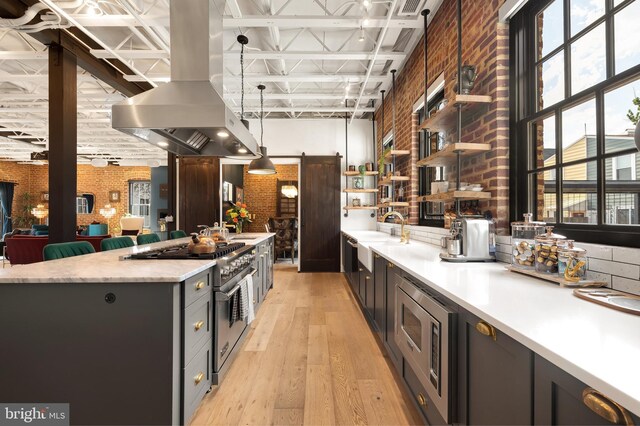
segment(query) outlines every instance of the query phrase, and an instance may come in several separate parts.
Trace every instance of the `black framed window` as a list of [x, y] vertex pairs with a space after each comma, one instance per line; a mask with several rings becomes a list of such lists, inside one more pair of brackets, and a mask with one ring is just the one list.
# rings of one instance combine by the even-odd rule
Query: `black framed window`
[[640, 39], [640, 28], [634, 21], [640, 14], [640, 0], [545, 0], [528, 3], [510, 22], [511, 37], [511, 220], [520, 220], [524, 212], [533, 212], [536, 218], [554, 225], [558, 231], [580, 241], [640, 247], [640, 159], [633, 138], [635, 125], [628, 115], [637, 111], [633, 101], [640, 93], [640, 50], [636, 41]]
[[[419, 206], [419, 225], [428, 226], [444, 227], [444, 203], [427, 203], [421, 202]], [[445, 180], [445, 167], [430, 168], [420, 167], [418, 176], [419, 180], [418, 196], [431, 195], [431, 183]], [[432, 132], [419, 131], [419, 158], [422, 159], [438, 151], [444, 144], [444, 134]], [[427, 107], [428, 114], [425, 114], [425, 110], [424, 106], [417, 111], [419, 124], [422, 124], [425, 119], [439, 108], [444, 98], [444, 90], [441, 90], [429, 99]]]

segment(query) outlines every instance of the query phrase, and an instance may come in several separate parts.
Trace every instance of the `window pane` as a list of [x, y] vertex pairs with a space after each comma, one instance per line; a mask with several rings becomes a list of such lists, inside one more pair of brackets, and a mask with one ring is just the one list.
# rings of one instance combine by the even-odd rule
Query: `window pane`
[[532, 137], [534, 142], [532, 145], [535, 151], [534, 155], [536, 159], [534, 167], [539, 168], [555, 165], [556, 163], [556, 155], [555, 116], [551, 116], [533, 123], [532, 130]]
[[536, 200], [536, 205], [532, 206], [536, 213], [536, 220], [543, 221], [550, 223], [557, 223], [556, 214], [556, 187], [555, 170], [548, 171], [530, 174], [531, 187], [534, 188], [535, 196], [531, 198]]
[[538, 46], [538, 59], [545, 56], [563, 43], [563, 0], [555, 0], [537, 15], [537, 26], [539, 33], [537, 38]]
[[596, 155], [596, 109], [595, 98], [585, 102], [562, 112], [562, 162], [564, 163], [589, 158]]
[[634, 153], [611, 158], [605, 159], [605, 168], [606, 180], [605, 184], [606, 196], [605, 222], [609, 224], [626, 225], [640, 225], [639, 212], [640, 186], [640, 177], [638, 172], [640, 167], [640, 155]]
[[640, 15], [640, 1], [636, 0], [616, 14], [614, 19], [615, 33], [615, 68], [617, 74], [632, 67], [640, 64], [640, 27], [637, 22]]
[[602, 81], [606, 78], [606, 53], [605, 24], [603, 23], [571, 44], [571, 90], [572, 94], [578, 93]]
[[571, 35], [573, 36], [601, 17], [605, 12], [605, 0], [570, 0], [571, 30]]
[[563, 191], [562, 195], [563, 205], [563, 217], [562, 221], [565, 223], [574, 223], [597, 224], [597, 190], [596, 179], [597, 173], [595, 161], [592, 161], [572, 166], [563, 168]]
[[640, 96], [640, 79], [634, 81], [609, 92], [605, 93], [605, 152], [610, 153], [636, 147], [633, 138], [635, 125], [633, 123], [630, 116], [634, 116], [640, 112], [640, 106], [634, 105], [633, 101], [636, 96]]
[[564, 99], [564, 53], [561, 51], [556, 54], [542, 63], [538, 65], [537, 69], [538, 97], [538, 103], [539, 109], [543, 109], [552, 105]]

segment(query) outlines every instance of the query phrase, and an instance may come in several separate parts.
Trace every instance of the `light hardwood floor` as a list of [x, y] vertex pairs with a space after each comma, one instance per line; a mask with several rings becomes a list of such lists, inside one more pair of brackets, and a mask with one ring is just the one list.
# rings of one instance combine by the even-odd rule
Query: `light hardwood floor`
[[327, 424], [348, 425], [352, 424], [391, 425], [420, 424], [421, 420], [405, 391], [401, 389], [364, 317], [352, 296], [343, 274], [329, 273], [297, 274], [297, 266], [278, 264], [276, 268], [274, 286], [260, 309], [242, 349], [221, 385], [206, 396], [192, 420], [192, 424], [259, 425], [322, 425]]

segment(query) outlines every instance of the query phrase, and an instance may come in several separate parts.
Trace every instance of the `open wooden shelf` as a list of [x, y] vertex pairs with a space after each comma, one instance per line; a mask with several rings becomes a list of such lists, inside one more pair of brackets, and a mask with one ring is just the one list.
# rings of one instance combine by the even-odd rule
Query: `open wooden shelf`
[[449, 165], [455, 161], [457, 157], [457, 152], [461, 152], [461, 156], [465, 157], [474, 155], [491, 150], [491, 145], [482, 143], [454, 143], [447, 146], [441, 151], [439, 151], [431, 155], [416, 162], [417, 167], [441, 167]]
[[423, 202], [451, 202], [457, 200], [482, 200], [491, 198], [491, 192], [473, 191], [459, 191], [455, 190], [442, 193], [418, 197], [418, 201]]
[[345, 205], [344, 210], [377, 210], [378, 207], [376, 206], [346, 206]]
[[[349, 176], [356, 177], [362, 175], [359, 171], [346, 171], [342, 174], [345, 176]], [[377, 171], [366, 171], [364, 174], [364, 176], [376, 176], [380, 173]]]
[[388, 163], [392, 161], [394, 156], [403, 156], [410, 155], [410, 150], [391, 150], [385, 155], [384, 160], [387, 164]]
[[389, 185], [393, 185], [394, 182], [399, 181], [409, 181], [411, 177], [403, 176], [393, 176], [382, 179], [378, 182], [378, 186]]
[[389, 203], [378, 204], [378, 208], [398, 207], [409, 207], [410, 204], [407, 202], [387, 202]]
[[362, 189], [348, 188], [343, 191], [346, 193], [376, 193], [379, 191], [376, 189]]
[[420, 127], [420, 129], [427, 129], [432, 132], [438, 132], [448, 130], [454, 126], [457, 118], [457, 106], [462, 105], [463, 113], [467, 113], [472, 112], [474, 107], [483, 104], [487, 104], [492, 102], [492, 96], [476, 95], [456, 95], [454, 99], [449, 101], [449, 102], [444, 108], [425, 120]]

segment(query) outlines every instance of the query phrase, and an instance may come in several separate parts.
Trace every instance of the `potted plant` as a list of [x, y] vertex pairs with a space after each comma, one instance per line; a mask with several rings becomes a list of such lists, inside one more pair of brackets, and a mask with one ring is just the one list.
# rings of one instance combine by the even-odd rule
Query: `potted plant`
[[12, 215], [12, 224], [14, 229], [25, 228], [30, 228], [36, 222], [31, 212], [35, 205], [35, 196], [27, 192], [25, 192], [20, 196], [18, 204], [19, 208], [17, 212]]
[[241, 234], [243, 229], [244, 224], [253, 222], [249, 218], [249, 212], [247, 209], [247, 205], [243, 203], [236, 203], [238, 204], [231, 203], [232, 207], [226, 211], [226, 219], [227, 223], [235, 226], [236, 233]]

